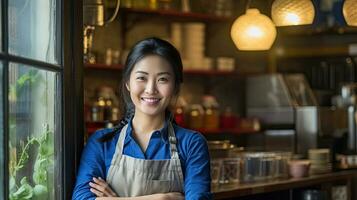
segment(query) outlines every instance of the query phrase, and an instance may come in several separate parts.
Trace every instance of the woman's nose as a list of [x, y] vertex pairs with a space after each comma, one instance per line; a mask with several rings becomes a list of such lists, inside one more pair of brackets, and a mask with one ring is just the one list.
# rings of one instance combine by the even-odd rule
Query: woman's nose
[[154, 81], [148, 81], [146, 85], [145, 92], [148, 94], [153, 94], [157, 93], [157, 91], [156, 82]]

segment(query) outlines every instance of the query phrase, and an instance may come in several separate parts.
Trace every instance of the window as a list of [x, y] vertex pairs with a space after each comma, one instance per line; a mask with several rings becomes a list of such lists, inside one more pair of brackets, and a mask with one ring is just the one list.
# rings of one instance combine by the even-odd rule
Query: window
[[60, 110], [56, 110], [55, 104], [61, 104], [56, 98], [57, 73], [45, 70], [42, 70], [26, 65], [10, 63], [9, 72], [9, 148], [9, 199], [55, 199], [54, 188], [55, 167], [57, 160], [54, 147], [54, 136], [60, 134], [56, 131], [55, 124], [60, 124], [59, 119], [55, 116], [60, 114]]
[[0, 199], [9, 200], [40, 200], [70, 199], [71, 193], [75, 178], [76, 162], [83, 140], [83, 128], [77, 124], [82, 124], [82, 67], [82, 24], [77, 15], [82, 13], [82, 3], [77, 1], [49, 0], [0, 0], [0, 22], [2, 30], [0, 36], [0, 140], [0, 181], [5, 184], [0, 185]]
[[55, 64], [59, 63], [59, 59], [61, 55], [54, 50], [61, 49], [57, 42], [59, 41], [60, 35], [57, 35], [57, 26], [60, 22], [55, 15], [59, 15], [56, 0], [41, 0], [43, 1], [35, 0], [10, 0], [8, 9], [9, 35], [9, 53], [15, 55], [20, 56]]

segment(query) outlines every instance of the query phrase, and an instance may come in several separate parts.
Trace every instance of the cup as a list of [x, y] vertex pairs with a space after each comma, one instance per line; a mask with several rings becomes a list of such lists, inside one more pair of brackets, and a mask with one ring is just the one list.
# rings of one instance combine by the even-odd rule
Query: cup
[[220, 177], [221, 175], [222, 161], [221, 159], [212, 159], [210, 165], [211, 163], [211, 183], [215, 185], [219, 183]]
[[239, 182], [240, 174], [240, 159], [238, 158], [224, 158], [222, 161], [222, 175], [221, 173], [220, 183], [227, 184], [232, 184], [237, 183]]
[[291, 177], [296, 178], [300, 178], [308, 176], [309, 169], [311, 164], [309, 160], [293, 160], [289, 162], [289, 173]]

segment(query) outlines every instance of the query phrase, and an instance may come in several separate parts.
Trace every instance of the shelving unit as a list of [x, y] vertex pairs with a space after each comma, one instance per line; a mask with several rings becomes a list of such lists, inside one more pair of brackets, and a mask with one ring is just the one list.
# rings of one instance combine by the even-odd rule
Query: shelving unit
[[[122, 40], [126, 42], [126, 34], [137, 22], [151, 19], [156, 18], [154, 19], [172, 20], [182, 22], [202, 22], [206, 23], [223, 22], [230, 22], [234, 19], [230, 17], [221, 16], [217, 16], [212, 14], [201, 13], [189, 12], [183, 12], [176, 10], [149, 9], [145, 8], [122, 8], [120, 13], [121, 23]], [[123, 42], [121, 49], [126, 49], [125, 42]]]
[[[176, 10], [158, 10], [150, 9], [128, 8], [121, 8], [119, 14], [118, 20], [119, 19], [121, 35], [122, 45], [121, 49], [126, 49], [126, 46], [125, 42], [127, 37], [129, 37], [128, 31], [140, 22], [153, 21], [157, 20], [161, 22], [166, 26], [170, 21], [181, 22], [201, 22], [207, 25], [214, 24], [230, 23], [235, 19], [232, 17], [216, 16], [216, 15], [205, 13], [183, 12]], [[205, 79], [202, 83], [203, 87], [206, 88], [210, 87], [217, 80], [219, 81], [227, 77], [231, 80], [244, 78], [246, 76], [261, 74], [261, 72], [242, 72], [237, 70], [233, 71], [206, 70], [202, 69], [184, 69], [185, 77], [195, 79], [198, 77]], [[123, 71], [123, 65], [121, 64], [107, 65], [103, 63], [96, 63], [94, 64], [84, 64], [85, 73], [92, 76], [98, 74], [111, 75], [115, 76]], [[255, 130], [246, 130], [235, 128], [231, 129], [217, 129], [211, 130], [203, 129], [197, 130], [206, 135], [218, 135], [222, 133], [231, 135], [252, 134], [259, 132]], [[96, 127], [104, 127], [107, 122], [86, 122], [87, 132], [92, 132], [96, 130]]]

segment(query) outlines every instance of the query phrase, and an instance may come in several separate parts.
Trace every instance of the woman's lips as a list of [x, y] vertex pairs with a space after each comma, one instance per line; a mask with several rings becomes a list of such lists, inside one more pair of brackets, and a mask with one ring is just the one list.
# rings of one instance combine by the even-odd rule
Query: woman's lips
[[159, 98], [147, 98], [143, 97], [140, 99], [146, 103], [146, 104], [153, 105], [157, 104], [160, 100]]

